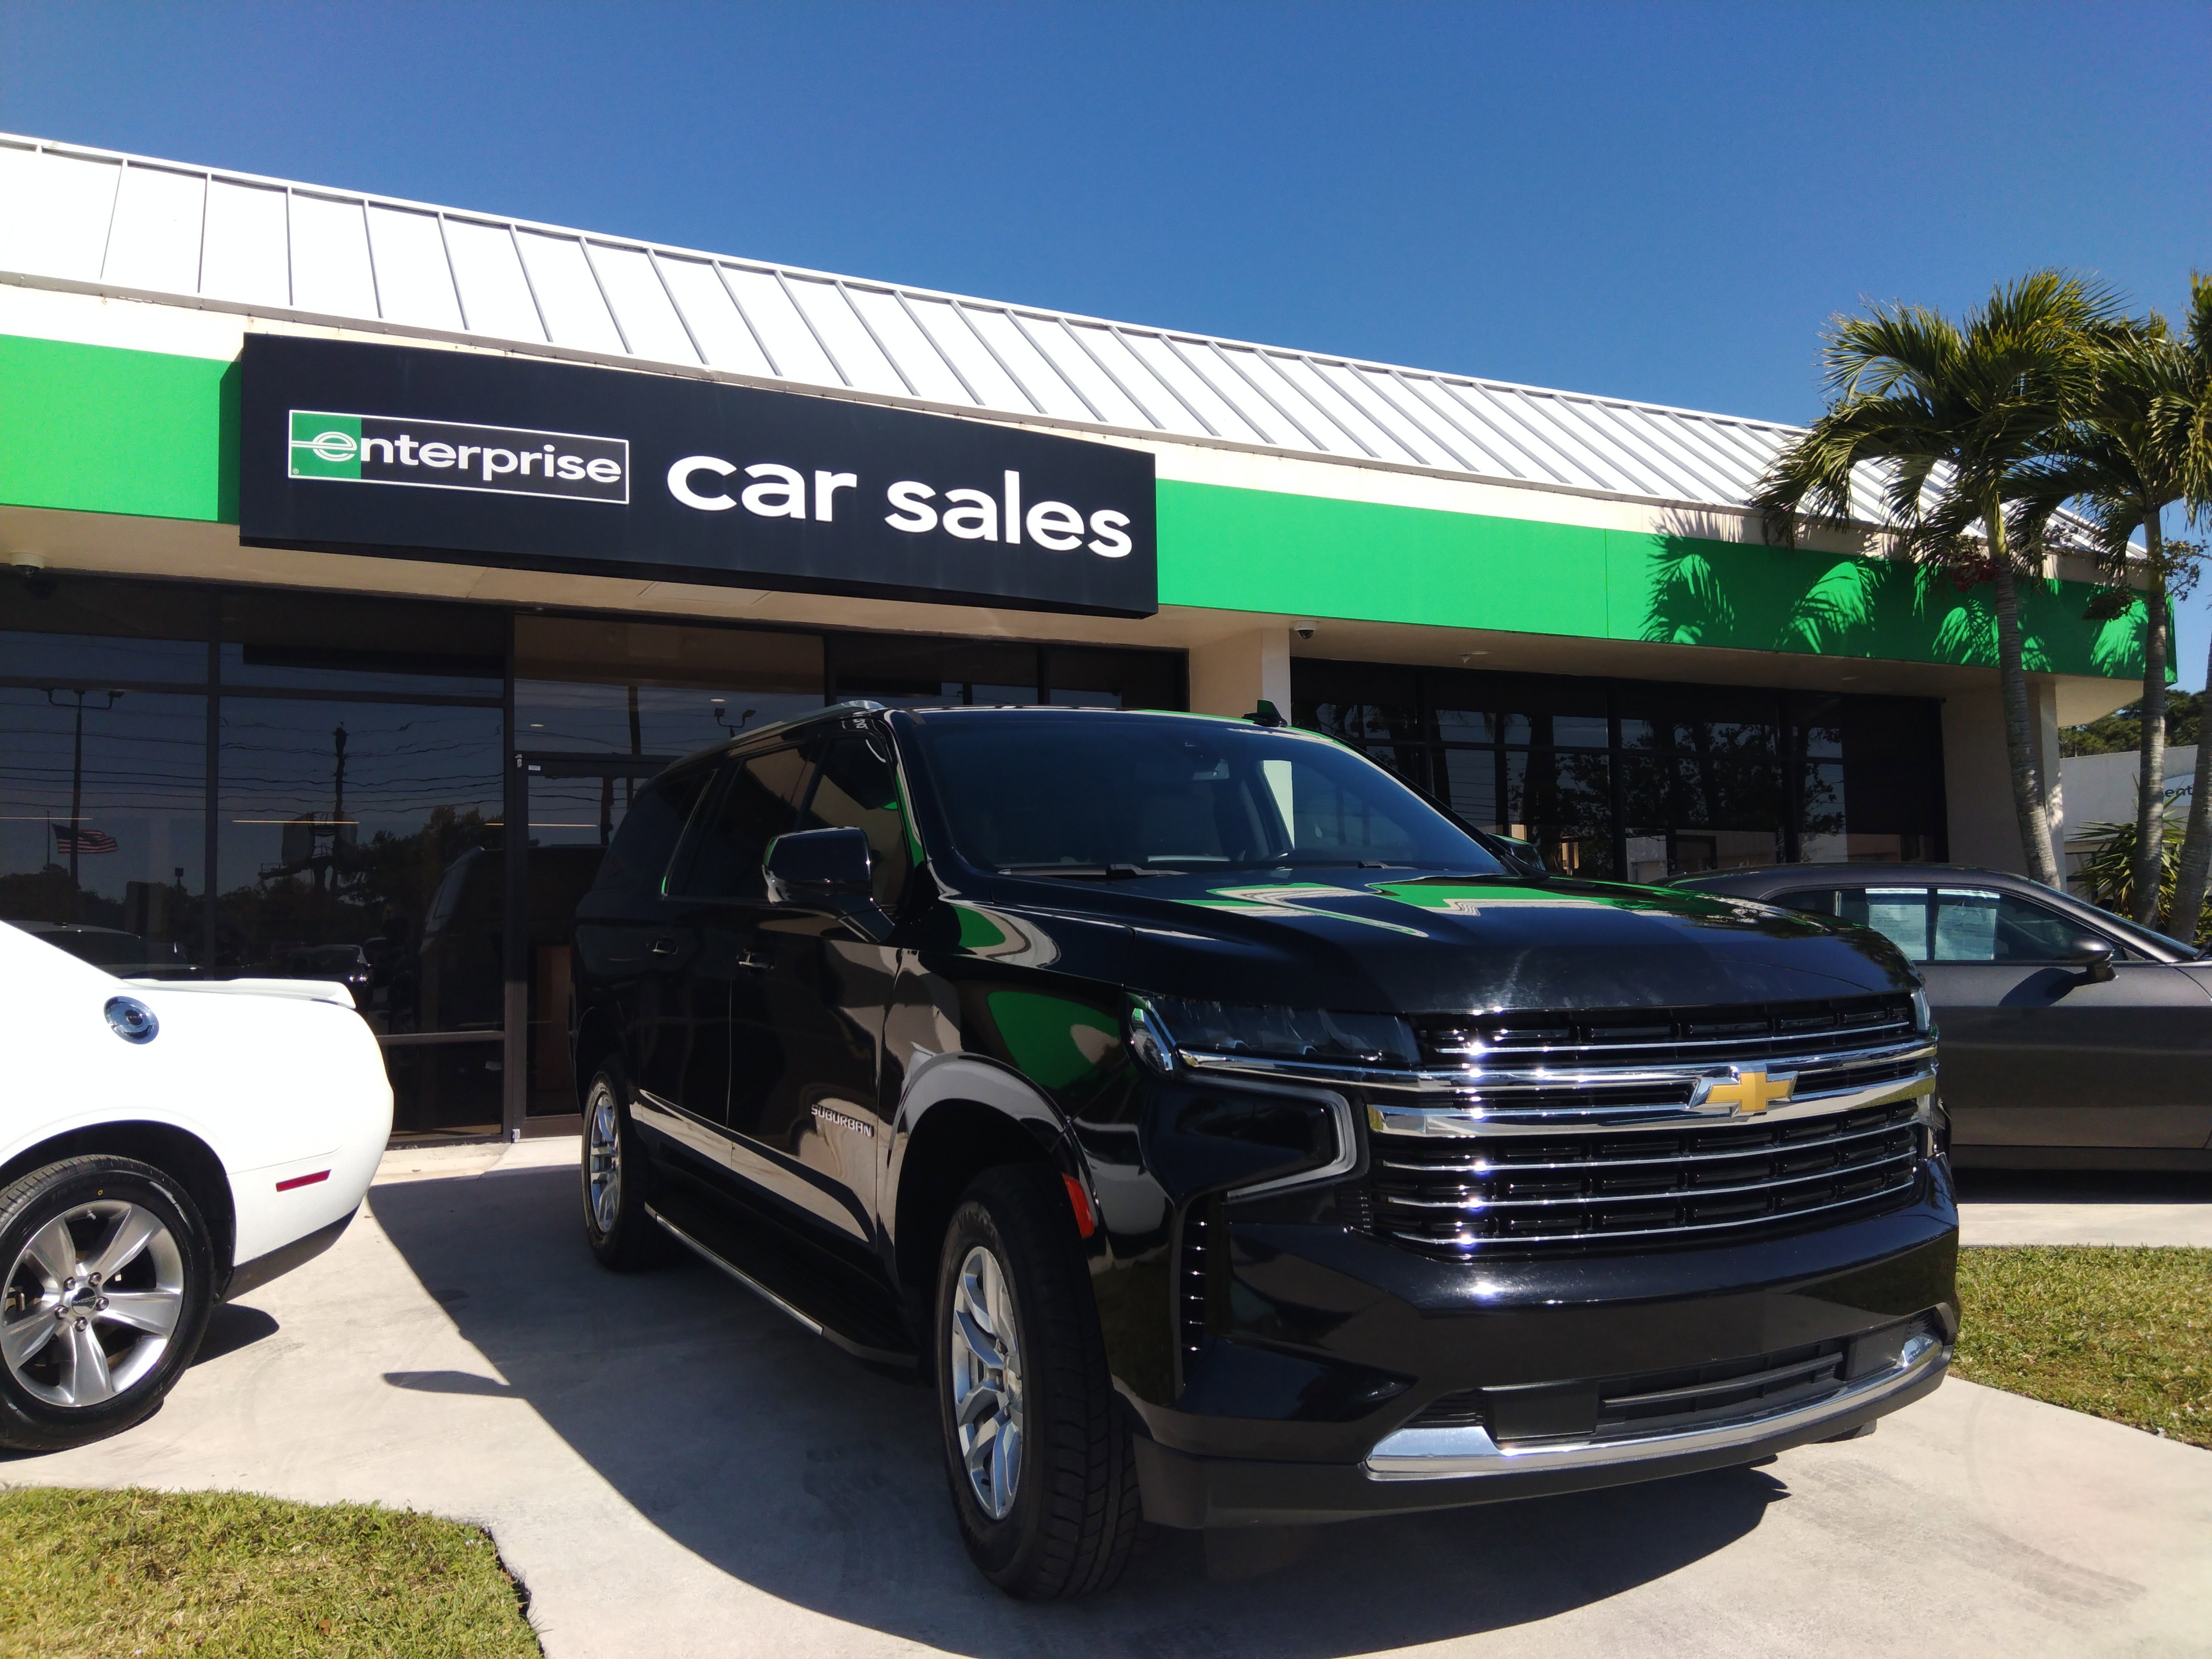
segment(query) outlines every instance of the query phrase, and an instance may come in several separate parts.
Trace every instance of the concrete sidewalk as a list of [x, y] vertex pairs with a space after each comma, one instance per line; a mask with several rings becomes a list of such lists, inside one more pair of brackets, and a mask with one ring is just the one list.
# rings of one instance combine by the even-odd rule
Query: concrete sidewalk
[[689, 1263], [628, 1279], [598, 1270], [580, 1241], [572, 1141], [394, 1153], [363, 1217], [331, 1254], [221, 1314], [206, 1356], [152, 1421], [99, 1446], [0, 1464], [9, 1482], [244, 1487], [309, 1500], [374, 1499], [484, 1521], [526, 1584], [550, 1655], [869, 1656], [939, 1651], [985, 1658], [1334, 1659], [1418, 1647], [1450, 1656], [1857, 1654], [2203, 1656], [2212, 1640], [2212, 1454], [1955, 1381], [1859, 1443], [1801, 1449], [1759, 1468], [1444, 1515], [1223, 1538], [1160, 1532], [1114, 1593], [1067, 1607], [1009, 1603], [973, 1573], [952, 1532], [926, 1390], [860, 1367], [705, 1267]]

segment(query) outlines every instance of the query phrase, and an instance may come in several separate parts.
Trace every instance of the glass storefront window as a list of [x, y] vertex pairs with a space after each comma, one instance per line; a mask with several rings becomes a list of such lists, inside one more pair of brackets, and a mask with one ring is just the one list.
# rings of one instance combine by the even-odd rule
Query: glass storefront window
[[121, 685], [159, 684], [203, 685], [208, 678], [210, 604], [203, 592], [173, 586], [33, 575], [0, 581], [0, 676]]
[[222, 596], [220, 678], [226, 686], [498, 699], [503, 696], [507, 618], [495, 611], [352, 598], [337, 602], [322, 596], [243, 592]]
[[515, 620], [517, 749], [678, 757], [725, 742], [732, 736], [819, 708], [824, 701], [823, 655], [820, 636], [806, 634], [524, 616]]
[[1941, 817], [1940, 733], [1934, 705], [1918, 699], [1802, 695], [1793, 699], [1802, 740], [1797, 775], [1801, 798], [1801, 857], [1808, 861], [1916, 862], [1938, 857], [1934, 827]]
[[1691, 872], [1784, 861], [1928, 860], [1941, 856], [1943, 810], [1938, 704], [1925, 699], [1826, 695], [1326, 661], [1293, 659], [1294, 720], [1344, 738], [1441, 798], [1470, 823], [1533, 843], [1553, 867], [1648, 882]]
[[380, 1035], [497, 1030], [501, 1021], [501, 891], [495, 881], [470, 881], [470, 870], [500, 848], [502, 721], [499, 708], [228, 696], [221, 706], [216, 971], [224, 975], [343, 979]]
[[1041, 666], [1037, 647], [1028, 644], [922, 638], [840, 636], [834, 647], [837, 699], [865, 698], [893, 706], [921, 707], [951, 704], [1036, 704], [1040, 701]]
[[24, 927], [117, 974], [180, 976], [192, 973], [203, 952], [207, 702], [204, 696], [57, 685], [0, 688], [0, 919]]
[[1044, 648], [1042, 676], [1048, 702], [1062, 706], [1177, 710], [1186, 706], [1182, 653], [1149, 650], [1048, 647]]

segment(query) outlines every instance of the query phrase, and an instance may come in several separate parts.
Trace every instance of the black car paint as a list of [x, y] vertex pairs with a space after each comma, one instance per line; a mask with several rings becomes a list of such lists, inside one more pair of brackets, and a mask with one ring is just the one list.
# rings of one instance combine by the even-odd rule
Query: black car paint
[[[676, 963], [749, 957], [756, 984], [732, 995], [731, 1060], [769, 1078], [757, 1109], [638, 1112], [656, 1155], [743, 1202], [771, 1209], [902, 1303], [916, 1335], [925, 1331], [939, 1221], [920, 1176], [959, 1144], [1052, 1159], [1084, 1195], [1093, 1282], [1118, 1393], [1138, 1420], [1148, 1514], [1179, 1524], [1404, 1510], [1680, 1472], [1729, 1458], [1654, 1461], [1627, 1473], [1377, 1486], [1355, 1478], [1364, 1453], [1440, 1394], [1702, 1364], [1850, 1335], [1927, 1312], [1954, 1333], [1956, 1211], [1941, 1158], [1926, 1161], [1911, 1203], [1875, 1217], [1756, 1242], [1451, 1265], [1348, 1228], [1331, 1186], [1228, 1202], [1226, 1190], [1313, 1163], [1314, 1152], [1262, 1121], [1267, 1096], [1147, 1071], [1127, 1044], [1132, 993], [1242, 1003], [1400, 1012], [1639, 1007], [1895, 994], [1914, 980], [1887, 941], [1735, 899], [1510, 872], [1476, 879], [1418, 870], [1340, 867], [1085, 880], [979, 871], [957, 859], [911, 740], [915, 721], [981, 715], [831, 710], [814, 719], [874, 730], [895, 744], [921, 863], [895, 915], [847, 905], [690, 904], [641, 889], [589, 893], [578, 908], [574, 1004], [580, 1085], [611, 1054], [639, 1076], [669, 1074], [653, 1046], [700, 1018], [665, 981]], [[1176, 1267], [1194, 1225], [1227, 1240], [1209, 1259], [1202, 1332], [1188, 1342]], [[802, 723], [726, 750], [737, 757], [805, 735]]]
[[2124, 1169], [2212, 1169], [2212, 964], [2177, 943], [2169, 950], [2121, 927], [2098, 908], [2009, 872], [1952, 866], [1793, 866], [1703, 873], [1673, 883], [1677, 890], [1769, 902], [1803, 890], [1879, 886], [1990, 889], [2033, 902], [2113, 947], [2111, 978], [2099, 980], [2075, 962], [1929, 962], [1917, 967], [1942, 1035], [1943, 1102], [1951, 1121], [1954, 1161], [1963, 1164]]

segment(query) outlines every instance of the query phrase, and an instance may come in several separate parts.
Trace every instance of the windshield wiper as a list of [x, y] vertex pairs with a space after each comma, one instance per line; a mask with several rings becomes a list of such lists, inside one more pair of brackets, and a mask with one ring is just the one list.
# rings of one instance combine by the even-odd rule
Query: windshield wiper
[[1047, 876], [1092, 880], [1117, 880], [1162, 875], [1167, 872], [1127, 863], [1093, 864], [1090, 865], [1066, 863], [1031, 863], [997, 866], [1000, 873]]

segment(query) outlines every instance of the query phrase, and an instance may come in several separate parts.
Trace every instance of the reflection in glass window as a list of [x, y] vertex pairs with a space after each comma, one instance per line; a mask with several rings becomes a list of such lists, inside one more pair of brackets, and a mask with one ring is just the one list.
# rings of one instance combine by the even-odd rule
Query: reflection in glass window
[[1609, 763], [1604, 753], [1535, 750], [1504, 753], [1506, 818], [1503, 833], [1538, 847], [1547, 867], [1569, 873], [1607, 874], [1611, 867], [1612, 817]]
[[890, 706], [908, 708], [994, 704], [1032, 705], [1040, 702], [1040, 653], [1036, 646], [1007, 642], [861, 635], [839, 637], [835, 652], [837, 699], [869, 699]]
[[498, 1028], [502, 1018], [499, 941], [501, 718], [498, 708], [230, 696], [221, 706], [217, 970], [222, 974], [344, 980], [380, 1033]]
[[[1294, 721], [1347, 739], [1451, 804], [1468, 821], [1547, 844], [1547, 860], [1588, 873], [1658, 882], [1673, 875], [1784, 861], [1917, 861], [1939, 858], [1943, 814], [1937, 705], [1927, 699], [1791, 693], [1770, 689], [1662, 684], [1468, 670], [1420, 669], [1293, 658]], [[1601, 761], [1610, 747], [1611, 769], [1577, 771], [1536, 756], [1586, 753]], [[1605, 787], [1618, 789], [1617, 813]]]
[[207, 704], [204, 696], [130, 690], [16, 687], [0, 690], [0, 919], [40, 932], [64, 947], [116, 973], [179, 975], [189, 971], [203, 953]]

